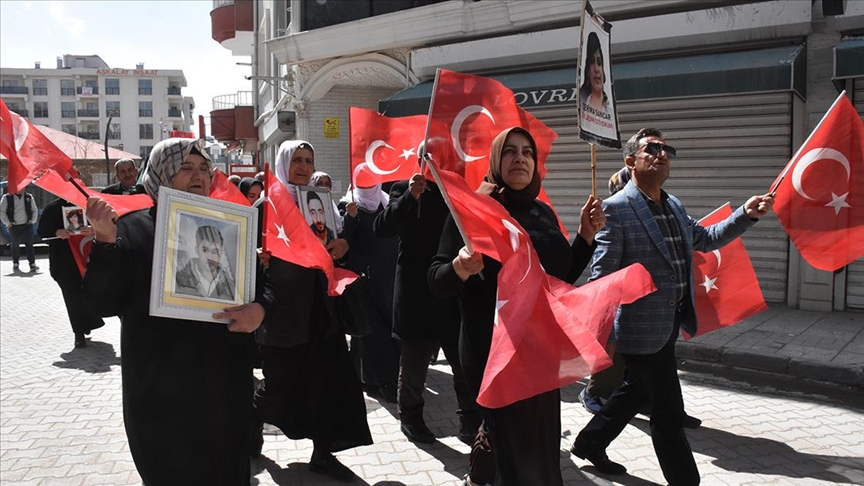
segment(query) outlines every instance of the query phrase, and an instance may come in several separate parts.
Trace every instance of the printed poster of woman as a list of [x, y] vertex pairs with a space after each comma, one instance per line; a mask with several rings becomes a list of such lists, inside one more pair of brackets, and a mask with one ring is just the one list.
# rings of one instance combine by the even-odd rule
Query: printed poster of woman
[[583, 11], [581, 23], [580, 60], [578, 72], [579, 98], [578, 106], [580, 138], [594, 144], [620, 149], [621, 145], [609, 56], [611, 39], [611, 25], [595, 12], [587, 0], [583, 4]]

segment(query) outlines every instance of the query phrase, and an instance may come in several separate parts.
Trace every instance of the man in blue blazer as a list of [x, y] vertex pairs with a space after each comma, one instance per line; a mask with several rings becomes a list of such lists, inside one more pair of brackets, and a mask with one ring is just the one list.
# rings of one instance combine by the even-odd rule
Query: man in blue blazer
[[644, 405], [651, 407], [650, 429], [655, 451], [665, 478], [672, 485], [697, 485], [701, 480], [682, 425], [685, 414], [675, 355], [675, 344], [681, 328], [693, 336], [696, 332], [692, 262], [693, 250], [710, 251], [721, 247], [739, 236], [773, 208], [772, 195], [753, 196], [727, 219], [706, 229], [689, 216], [679, 200], [661, 188], [669, 176], [671, 161], [677, 153], [673, 147], [666, 145], [661, 131], [651, 128], [642, 128], [623, 147], [625, 163], [630, 170], [631, 180], [622, 190], [603, 203], [608, 224], [594, 236], [598, 246], [594, 254], [591, 281], [634, 263], [641, 263], [652, 275], [657, 291], [619, 309], [613, 326], [617, 350], [627, 366], [627, 377], [577, 437], [571, 450], [573, 454], [590, 462], [600, 471], [609, 474], [624, 474], [627, 468], [608, 459], [605, 450]]

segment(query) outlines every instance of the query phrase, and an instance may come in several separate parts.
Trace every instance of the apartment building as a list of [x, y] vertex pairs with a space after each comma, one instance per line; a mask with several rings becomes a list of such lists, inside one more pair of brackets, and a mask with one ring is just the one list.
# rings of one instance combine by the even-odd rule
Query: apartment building
[[134, 68], [112, 68], [97, 55], [67, 55], [56, 58], [56, 66], [48, 67], [37, 61], [32, 68], [0, 67], [0, 96], [11, 110], [28, 118], [31, 123], [50, 127], [85, 139], [105, 141], [106, 134], [109, 146], [147, 158], [154, 145], [173, 130], [190, 131], [194, 106], [194, 98], [182, 95], [187, 83], [182, 70], [145, 68], [143, 63], [136, 64]]

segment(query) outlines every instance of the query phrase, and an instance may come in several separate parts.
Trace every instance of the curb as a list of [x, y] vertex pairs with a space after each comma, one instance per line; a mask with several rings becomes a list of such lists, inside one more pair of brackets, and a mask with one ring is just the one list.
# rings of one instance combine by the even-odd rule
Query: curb
[[676, 346], [676, 357], [681, 359], [722, 364], [727, 366], [776, 373], [802, 379], [808, 379], [844, 385], [849, 385], [864, 388], [864, 366], [851, 364], [845, 366], [802, 359], [768, 355], [715, 346], [692, 343], [678, 342]]

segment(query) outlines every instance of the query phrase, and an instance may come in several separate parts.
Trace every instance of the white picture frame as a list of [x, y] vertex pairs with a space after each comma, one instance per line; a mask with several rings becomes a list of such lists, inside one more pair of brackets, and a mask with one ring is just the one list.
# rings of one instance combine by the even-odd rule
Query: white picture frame
[[339, 237], [336, 232], [337, 226], [330, 192], [323, 188], [311, 186], [298, 186], [298, 207], [315, 235], [325, 246], [331, 241]]
[[83, 208], [76, 206], [64, 206], [62, 208], [64, 228], [71, 234], [81, 234], [81, 230], [90, 224]]
[[257, 256], [256, 245], [258, 219], [254, 208], [172, 189], [162, 186], [159, 191], [151, 285], [150, 315], [157, 316], [211, 322], [228, 322], [214, 320], [211, 315], [226, 308], [252, 302], [255, 292]]

